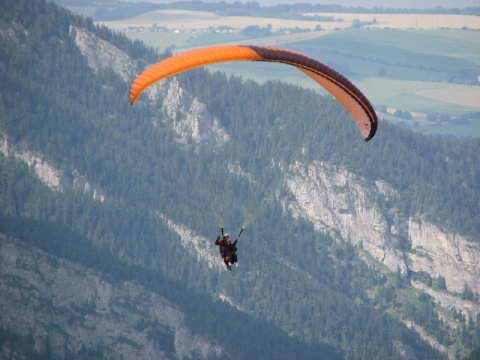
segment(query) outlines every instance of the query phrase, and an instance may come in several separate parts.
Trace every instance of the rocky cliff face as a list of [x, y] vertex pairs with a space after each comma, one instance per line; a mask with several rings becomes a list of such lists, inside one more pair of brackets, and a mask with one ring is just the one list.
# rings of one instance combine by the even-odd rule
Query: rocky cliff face
[[181, 87], [175, 79], [167, 82], [166, 93], [159, 92], [153, 89], [158, 95], [158, 98], [163, 99], [163, 108], [166, 112], [174, 129], [179, 136], [179, 141], [183, 143], [193, 142], [198, 145], [204, 145], [211, 146], [222, 145], [231, 138], [223, 128], [218, 118], [213, 116], [208, 110], [206, 106]]
[[213, 241], [197, 234], [192, 230], [181, 224], [178, 224], [168, 218], [164, 214], [160, 214], [159, 216], [171, 230], [175, 231], [178, 235], [182, 245], [188, 253], [199, 261], [206, 262], [209, 268], [218, 271], [223, 271], [224, 267], [223, 263], [219, 259], [218, 249], [216, 245], [214, 245]]
[[132, 80], [137, 66], [137, 63], [130, 58], [127, 54], [109, 43], [99, 38], [90, 32], [82, 28], [70, 26], [70, 34], [75, 40], [78, 47], [87, 60], [90, 67], [97, 73], [101, 70], [107, 69], [111, 69], [121, 76], [122, 79], [127, 82]]
[[103, 191], [96, 188], [81, 175], [77, 172], [73, 172], [72, 174], [66, 174], [52, 165], [41, 156], [32, 153], [28, 151], [21, 151], [14, 148], [16, 147], [9, 143], [7, 135], [3, 138], [0, 138], [0, 153], [6, 156], [12, 156], [21, 160], [27, 164], [29, 168], [33, 170], [39, 179], [45, 183], [49, 187], [53, 190], [62, 192], [68, 190], [78, 191], [89, 196], [98, 201], [104, 202], [106, 198]]
[[[204, 104], [180, 87], [178, 82], [174, 79], [157, 83], [145, 90], [144, 96], [151, 101], [162, 103], [162, 107], [168, 118], [163, 120], [172, 123], [173, 128], [178, 134], [180, 143], [193, 143], [197, 145], [203, 145], [212, 146], [221, 145], [229, 140], [229, 136], [222, 126], [218, 118], [213, 116], [208, 110]], [[86, 58], [90, 67], [96, 72], [106, 68], [113, 69], [128, 85], [135, 78], [137, 70], [140, 66], [125, 53], [107, 42], [100, 39], [85, 29], [71, 26], [70, 33], [74, 38], [79, 49]]]
[[[444, 232], [436, 226], [420, 219], [413, 219], [405, 216], [394, 208], [389, 211], [388, 218], [379, 211], [371, 199], [380, 194], [387, 199], [396, 191], [383, 182], [372, 184], [340, 168], [322, 162], [315, 162], [311, 164], [295, 163], [285, 173], [285, 185], [293, 195], [293, 199], [284, 201], [285, 206], [294, 216], [305, 218], [312, 222], [318, 230], [329, 231], [334, 235], [337, 229], [342, 239], [359, 245], [380, 263], [384, 264], [391, 272], [396, 272], [398, 267], [404, 274], [408, 270], [415, 272], [424, 272], [434, 279], [440, 276], [445, 279], [446, 291], [436, 290], [420, 282], [413, 282], [413, 285], [431, 295], [437, 303], [444, 307], [457, 310], [468, 318], [480, 314], [480, 303], [461, 299], [460, 294], [466, 285], [475, 293], [480, 293], [480, 247], [477, 242], [452, 233]], [[398, 240], [409, 241], [407, 250], [398, 249]]]
[[45, 352], [47, 348], [56, 355], [66, 359], [68, 354], [74, 354], [86, 350], [95, 350], [102, 346], [104, 358], [113, 359], [171, 359], [202, 358], [219, 358], [225, 354], [220, 346], [210, 343], [197, 334], [192, 333], [186, 325], [185, 316], [174, 304], [132, 282], [117, 284], [110, 283], [102, 274], [70, 261], [55, 257], [35, 248], [27, 247], [21, 242], [0, 235], [0, 326], [20, 335], [33, 337], [37, 352]]

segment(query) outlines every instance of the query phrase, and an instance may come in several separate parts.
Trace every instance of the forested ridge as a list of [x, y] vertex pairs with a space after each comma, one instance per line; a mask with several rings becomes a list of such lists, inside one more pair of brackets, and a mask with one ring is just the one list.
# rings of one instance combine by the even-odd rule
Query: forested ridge
[[[354, 126], [345, 119], [346, 111], [338, 110], [336, 102], [330, 99], [323, 99], [319, 102], [316, 93], [293, 86], [273, 82], [262, 86], [252, 82], [242, 83], [240, 79], [230, 78], [231, 87], [221, 85], [227, 79], [221, 74], [214, 74], [212, 83], [205, 81], [203, 73], [199, 72], [192, 75], [186, 75], [185, 87], [197, 95], [222, 119], [226, 119], [225, 125], [234, 138], [242, 139], [246, 147], [234, 151], [240, 156], [246, 151], [245, 158], [252, 158], [252, 148], [260, 159], [269, 159], [280, 153], [289, 162], [304, 157], [308, 160], [319, 159], [347, 167], [350, 171], [372, 181], [382, 179], [401, 191], [391, 203], [382, 206], [395, 206], [405, 210], [410, 215], [425, 215], [428, 220], [456, 232], [478, 238], [480, 231], [479, 183], [480, 144], [478, 140], [450, 140], [420, 135], [383, 122], [379, 124], [379, 133], [367, 146], [361, 142]], [[269, 97], [274, 98], [272, 102], [264, 100]], [[251, 123], [256, 127], [252, 132]]]
[[[396, 318], [381, 311], [389, 307], [424, 319], [424, 326], [446, 346], [457, 342], [459, 349], [471, 349], [480, 345], [478, 330], [462, 327], [457, 338], [451, 336], [427, 299], [407, 306], [392, 296], [398, 283], [367, 268], [351, 244], [338, 245], [329, 235], [317, 233], [309, 223], [286, 214], [280, 204], [260, 199], [262, 210], [249, 229], [241, 246], [241, 267], [230, 277], [215, 273], [192, 259], [157, 214], [161, 213], [213, 240], [218, 230], [211, 208], [219, 200], [229, 207], [224, 223], [239, 228], [245, 207], [258, 193], [269, 194], [275, 189], [278, 170], [271, 167], [272, 160], [281, 164], [318, 159], [342, 166], [370, 181], [383, 180], [400, 190], [397, 197], [386, 202], [379, 197], [378, 205], [387, 211], [394, 206], [411, 215], [419, 215], [450, 230], [477, 238], [480, 233], [480, 141], [446, 140], [418, 135], [381, 122], [377, 136], [366, 145], [346, 112], [333, 100], [298, 87], [277, 82], [260, 84], [199, 69], [178, 77], [182, 86], [199, 98], [222, 123], [232, 138], [224, 153], [180, 145], [158, 106], [144, 102], [132, 107], [128, 102], [128, 85], [112, 69], [94, 73], [69, 34], [70, 25], [84, 27], [146, 64], [164, 56], [142, 46], [52, 4], [37, 0], [8, 0], [0, 3], [0, 121], [1, 136], [17, 149], [37, 153], [68, 174], [79, 173], [107, 195], [105, 204], [73, 191], [58, 193], [39, 181], [23, 162], [0, 156], [0, 231], [56, 254], [107, 272], [114, 279], [135, 279], [182, 306], [192, 316], [191, 327], [216, 339], [226, 330], [239, 341], [233, 348], [237, 358], [277, 358], [310, 357], [365, 359], [402, 358], [392, 345], [392, 338], [408, 344], [421, 359], [439, 358], [439, 354]], [[209, 299], [227, 285], [232, 296], [255, 316], [248, 316], [235, 311], [235, 327], [224, 323], [222, 313], [232, 311], [228, 305], [215, 303]], [[265, 187], [260, 189], [226, 171], [230, 162], [237, 163]], [[314, 282], [304, 282], [303, 277], [281, 265], [287, 262], [316, 277]], [[375, 297], [367, 296], [367, 289], [379, 294]]]

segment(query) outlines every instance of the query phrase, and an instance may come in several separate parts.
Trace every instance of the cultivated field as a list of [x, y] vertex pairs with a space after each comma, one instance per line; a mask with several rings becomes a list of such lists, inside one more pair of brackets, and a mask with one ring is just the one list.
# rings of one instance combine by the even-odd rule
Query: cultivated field
[[480, 30], [480, 18], [477, 16], [455, 15], [427, 14], [361, 14], [345, 13], [341, 14], [335, 13], [322, 13], [320, 14], [310, 13], [305, 15], [311, 16], [315, 15], [330, 16], [343, 19], [343, 21], [350, 24], [354, 21], [369, 22], [376, 22], [367, 26], [374, 28], [383, 28], [404, 29], [408, 28], [417, 29], [433, 29], [446, 28], [455, 29], [466, 28]]
[[283, 28], [293, 28], [298, 27], [302, 29], [308, 29], [313, 30], [317, 25], [321, 25], [324, 29], [344, 28], [350, 26], [350, 23], [341, 21], [333, 22], [320, 22], [304, 20], [288, 20], [272, 18], [268, 18], [235, 16], [219, 16], [210, 12], [179, 10], [158, 10], [120, 21], [102, 22], [107, 26], [115, 29], [127, 31], [137, 28], [144, 27], [150, 27], [154, 24], [165, 27], [172, 30], [201, 32], [212, 28], [229, 27], [239, 30], [251, 25], [256, 25], [264, 27], [271, 25], [273, 31]]
[[328, 22], [324, 21], [289, 20], [269, 18], [234, 16], [219, 16], [210, 12], [182, 10], [171, 9], [154, 11], [121, 21], [102, 22], [113, 29], [128, 31], [134, 28], [150, 27], [154, 24], [168, 28], [183, 31], [200, 31], [211, 28], [228, 26], [240, 30], [251, 25], [264, 26], [271, 25], [272, 30], [287, 28], [314, 29], [319, 24], [323, 30], [343, 29], [351, 26], [353, 21], [375, 22], [368, 27], [381, 28], [390, 28], [403, 29], [407, 28], [422, 29], [432, 29], [445, 28], [458, 29], [464, 27], [471, 29], [480, 29], [480, 17], [463, 15], [440, 15], [418, 14], [363, 14], [341, 13], [324, 13], [318, 14], [310, 13], [305, 15], [309, 16], [318, 15], [331, 17], [337, 21]]

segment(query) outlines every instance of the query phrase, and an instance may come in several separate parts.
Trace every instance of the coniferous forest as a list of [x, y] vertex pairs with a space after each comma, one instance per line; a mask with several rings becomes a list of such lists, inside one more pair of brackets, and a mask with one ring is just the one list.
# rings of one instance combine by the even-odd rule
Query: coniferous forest
[[[408, 279], [388, 277], [368, 267], [352, 243], [339, 243], [328, 234], [315, 231], [312, 224], [300, 218], [293, 218], [273, 196], [283, 196], [278, 168], [299, 161], [323, 161], [344, 168], [369, 182], [384, 181], [399, 191], [393, 199], [373, 199], [386, 215], [394, 207], [409, 216], [420, 216], [443, 229], [480, 240], [480, 140], [455, 140], [424, 136], [381, 122], [375, 139], [364, 144], [343, 108], [333, 99], [299, 87], [275, 81], [262, 84], [199, 69], [177, 76], [182, 87], [203, 102], [232, 137], [223, 150], [180, 143], [159, 104], [142, 101], [132, 107], [128, 101], [129, 85], [112, 69], [93, 71], [71, 36], [71, 26], [84, 28], [128, 54], [139, 64], [132, 74], [167, 55], [155, 51], [46, 1], [38, 0], [7, 0], [0, 2], [0, 133], [10, 147], [40, 155], [69, 177], [79, 174], [106, 196], [103, 202], [72, 189], [60, 192], [45, 185], [21, 159], [0, 155], [0, 232], [57, 256], [69, 259], [107, 274], [112, 281], [135, 280], [179, 306], [188, 315], [190, 328], [210, 339], [232, 338], [231, 355], [233, 359], [319, 359], [404, 359], [392, 345], [394, 339], [409, 345], [419, 359], [440, 359], [444, 356], [402, 323], [400, 316], [415, 317], [443, 345], [467, 351], [480, 347], [479, 320], [452, 332], [440, 318], [428, 298], [413, 302], [396, 301], [395, 288], [408, 286]], [[242, 237], [239, 254], [241, 265], [234, 273], [219, 273], [196, 261], [158, 214], [162, 214], [213, 241], [219, 231], [215, 210], [222, 207], [225, 225], [234, 232], [241, 227], [246, 207], [261, 209]], [[11, 341], [32, 351], [32, 341], [19, 339], [3, 327], [0, 333], [0, 347]], [[227, 170], [230, 163], [238, 164], [256, 180], [255, 185]], [[244, 312], [216, 299], [223, 288], [248, 312]], [[314, 281], [305, 281], [304, 273], [314, 274]], [[283, 266], [294, 263], [298, 271]], [[100, 349], [92, 358], [103, 358]]]

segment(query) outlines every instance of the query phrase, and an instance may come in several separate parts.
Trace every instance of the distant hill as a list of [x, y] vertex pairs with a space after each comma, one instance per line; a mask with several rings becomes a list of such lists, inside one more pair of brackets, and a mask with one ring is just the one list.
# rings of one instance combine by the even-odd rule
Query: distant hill
[[[407, 0], [400, 3], [392, 0], [336, 0], [335, 4], [346, 7], [357, 7], [372, 8], [376, 7], [391, 8], [398, 8], [426, 9], [439, 7], [448, 8], [461, 8], [475, 6], [479, 4], [472, 0], [463, 0], [458, 1], [450, 0], [428, 0], [419, 2]], [[303, 3], [322, 4], [326, 5], [333, 3], [327, 0], [303, 1], [297, 0], [261, 0], [257, 1], [262, 5], [290, 4]], [[151, 2], [158, 1], [155, 0]]]

